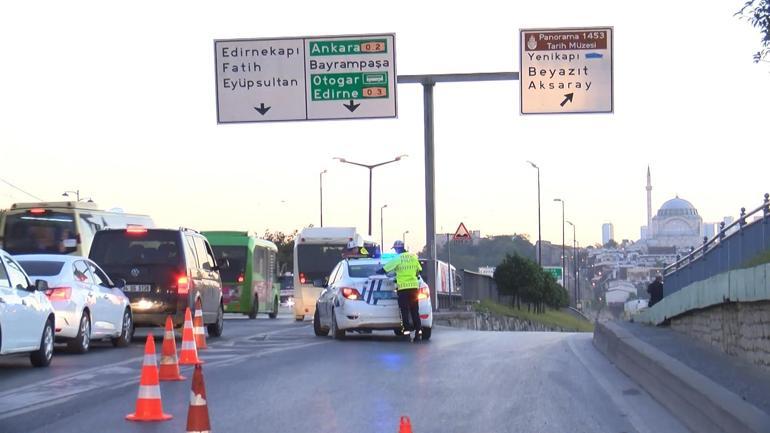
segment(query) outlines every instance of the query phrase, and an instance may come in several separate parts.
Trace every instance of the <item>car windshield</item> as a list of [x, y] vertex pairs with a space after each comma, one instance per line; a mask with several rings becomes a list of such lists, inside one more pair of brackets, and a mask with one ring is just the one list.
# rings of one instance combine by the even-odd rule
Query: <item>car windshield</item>
[[173, 231], [161, 230], [149, 230], [145, 232], [133, 233], [123, 230], [100, 231], [94, 239], [89, 258], [103, 266], [128, 265], [179, 265], [181, 260], [179, 241], [179, 234]]
[[350, 261], [348, 265], [348, 273], [351, 278], [368, 278], [371, 276], [376, 275], [377, 271], [382, 267], [382, 264], [377, 262], [373, 263], [372, 262], [366, 263], [355, 263], [354, 261]]
[[47, 277], [51, 276], [55, 276], [59, 274], [63, 268], [64, 262], [58, 261], [20, 261], [18, 262], [29, 276]]
[[220, 275], [223, 282], [237, 282], [239, 276], [243, 275], [245, 273], [247, 257], [247, 248], [242, 246], [222, 246], [212, 245], [217, 263], [221, 266], [225, 259], [229, 261], [229, 266], [221, 268]]
[[6, 215], [4, 249], [12, 255], [37, 253], [56, 254], [68, 254], [77, 251], [77, 243], [76, 228], [73, 214], [43, 210], [31, 210], [26, 212]]

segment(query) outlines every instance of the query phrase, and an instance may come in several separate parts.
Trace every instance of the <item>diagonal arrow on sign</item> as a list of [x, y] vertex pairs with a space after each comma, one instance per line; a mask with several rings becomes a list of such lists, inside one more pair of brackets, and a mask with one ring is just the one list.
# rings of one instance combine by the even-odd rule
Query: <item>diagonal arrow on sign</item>
[[265, 106], [264, 102], [262, 102], [259, 107], [255, 107], [253, 108], [261, 114], [261, 115], [265, 115], [267, 111], [272, 107], [270, 106]]
[[351, 99], [349, 103], [350, 104], [343, 104], [351, 113], [355, 111], [360, 105], [360, 102], [359, 104], [353, 103], [355, 102]]
[[564, 107], [563, 106], [568, 102], [572, 102], [573, 101], [574, 93], [569, 93], [564, 95], [565, 97], [565, 99], [561, 102], [560, 106]]

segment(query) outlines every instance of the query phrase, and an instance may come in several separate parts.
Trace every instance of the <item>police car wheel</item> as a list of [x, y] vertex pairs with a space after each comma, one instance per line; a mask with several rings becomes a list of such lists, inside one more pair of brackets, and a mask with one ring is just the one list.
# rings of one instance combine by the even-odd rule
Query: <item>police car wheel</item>
[[315, 335], [320, 337], [329, 335], [329, 329], [327, 328], [323, 328], [320, 323], [320, 320], [318, 308], [317, 307], [314, 316], [313, 323], [313, 327]]
[[336, 314], [333, 309], [332, 312], [332, 325], [331, 330], [333, 334], [333, 338], [337, 340], [341, 340], [345, 339], [346, 333], [346, 332], [347, 331], [338, 329], [338, 327], [336, 318]]

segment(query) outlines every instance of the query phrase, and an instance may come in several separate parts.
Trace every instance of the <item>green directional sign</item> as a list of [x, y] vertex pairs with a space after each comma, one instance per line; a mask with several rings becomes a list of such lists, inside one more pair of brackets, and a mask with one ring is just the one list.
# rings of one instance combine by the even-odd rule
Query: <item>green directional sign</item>
[[544, 266], [543, 269], [547, 272], [551, 274], [559, 284], [563, 285], [563, 269], [562, 267], [554, 266]]
[[340, 74], [319, 74], [311, 75], [311, 100], [318, 101], [381, 98], [387, 98], [389, 94], [388, 89], [388, 78], [386, 73], [342, 73]]

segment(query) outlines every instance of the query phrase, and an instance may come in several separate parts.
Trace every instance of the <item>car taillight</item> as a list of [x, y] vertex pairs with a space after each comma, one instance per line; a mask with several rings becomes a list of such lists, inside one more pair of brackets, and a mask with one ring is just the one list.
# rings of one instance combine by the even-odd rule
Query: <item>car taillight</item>
[[341, 291], [344, 298], [351, 300], [359, 300], [361, 297], [360, 293], [357, 289], [345, 287]]
[[306, 278], [304, 273], [300, 273], [299, 278], [300, 284], [305, 284], [306, 282]]
[[237, 279], [237, 283], [243, 283], [245, 279], [245, 277], [243, 273], [242, 273], [238, 275]]
[[177, 280], [177, 290], [178, 294], [183, 295], [185, 295], [189, 293], [189, 281], [187, 276], [179, 276]]
[[72, 288], [68, 287], [54, 287], [56, 288], [51, 288], [45, 292], [46, 296], [52, 301], [58, 301], [69, 300], [71, 297]]
[[42, 208], [34, 208], [27, 211], [31, 214], [36, 215], [41, 215], [47, 212], [46, 211], [46, 210]]
[[418, 300], [422, 300], [429, 299], [430, 295], [428, 286], [424, 285], [419, 288], [418, 297], [417, 295]]

